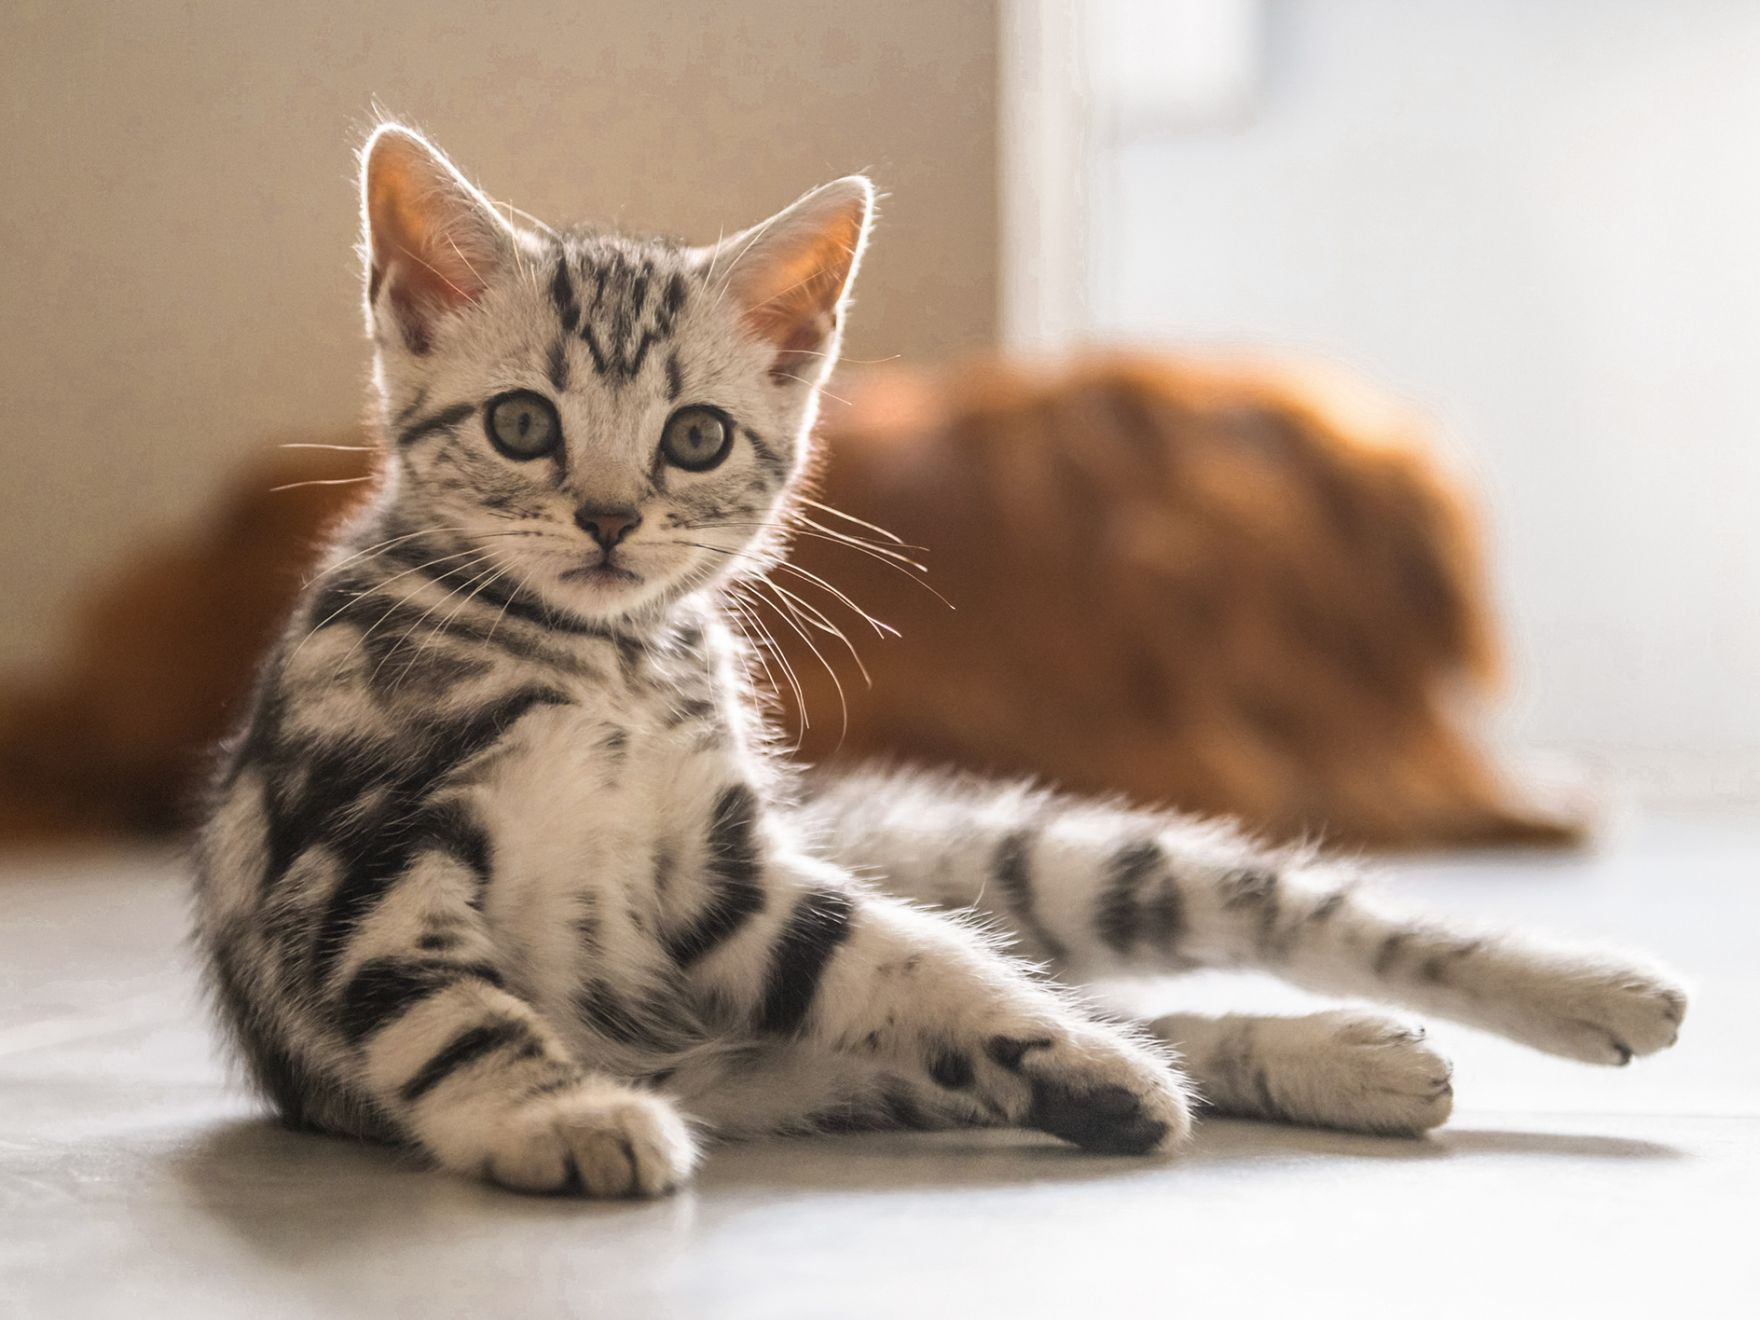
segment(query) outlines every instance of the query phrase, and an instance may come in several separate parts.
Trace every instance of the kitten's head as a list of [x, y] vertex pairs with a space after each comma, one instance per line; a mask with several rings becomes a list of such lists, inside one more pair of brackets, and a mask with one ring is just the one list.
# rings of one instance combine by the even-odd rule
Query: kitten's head
[[866, 179], [852, 176], [823, 186], [760, 225], [705, 248], [584, 230], [559, 232], [512, 222], [419, 134], [385, 124], [364, 148], [362, 174], [367, 313], [390, 459], [396, 524], [457, 555], [448, 569], [530, 595], [579, 618], [606, 620], [649, 612], [721, 576], [758, 567], [775, 552], [783, 498], [801, 469], [820, 387], [836, 357], [848, 290], [867, 236], [874, 192]]

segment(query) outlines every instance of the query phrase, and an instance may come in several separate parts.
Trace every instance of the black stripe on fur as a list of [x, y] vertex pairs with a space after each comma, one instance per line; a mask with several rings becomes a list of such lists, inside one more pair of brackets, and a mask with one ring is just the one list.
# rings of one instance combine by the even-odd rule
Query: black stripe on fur
[[[347, 866], [325, 909], [313, 945], [311, 975], [314, 983], [326, 977], [357, 927], [423, 851], [439, 851], [472, 869], [479, 893], [488, 878], [490, 861], [487, 837], [459, 805], [421, 802], [420, 798], [451, 773], [498, 742], [529, 712], [547, 705], [568, 704], [568, 698], [551, 688], [523, 688], [461, 719], [439, 726], [415, 756], [394, 757], [384, 748], [342, 748], [316, 758], [307, 777], [314, 789], [290, 802], [271, 802], [271, 835], [295, 838], [299, 848], [328, 843]], [[398, 768], [397, 778], [388, 784], [361, 763], [377, 769], [388, 762]], [[358, 803], [371, 792], [380, 797], [376, 809], [362, 812]]]
[[503, 1019], [478, 1025], [456, 1035], [421, 1067], [399, 1091], [400, 1098], [406, 1104], [414, 1104], [461, 1069], [494, 1052], [515, 1044], [534, 1048], [537, 1043], [526, 1023], [511, 1019]]
[[[1163, 849], [1154, 841], [1140, 841], [1121, 848], [1106, 864], [1108, 879], [1098, 903], [1095, 918], [1096, 931], [1107, 946], [1120, 953], [1128, 953], [1139, 939], [1146, 939], [1164, 951], [1171, 950], [1184, 930], [1183, 904]], [[1144, 898], [1144, 890], [1159, 873], [1161, 885], [1153, 897]]]
[[574, 333], [578, 327], [581, 310], [569, 270], [567, 255], [560, 255], [551, 286], [551, 297], [565, 332]]
[[1031, 880], [1029, 856], [1035, 833], [1032, 829], [1019, 829], [1006, 834], [996, 846], [991, 865], [992, 876], [1005, 895], [1021, 929], [1041, 946], [1051, 959], [1063, 959], [1068, 951], [1065, 945], [1042, 924], [1037, 915]]
[[338, 1008], [338, 1025], [345, 1039], [356, 1045], [407, 1012], [416, 1004], [463, 980], [478, 980], [499, 988], [504, 982], [494, 967], [483, 963], [459, 963], [437, 959], [407, 959], [387, 957], [368, 960], [352, 977], [342, 992]]
[[716, 803], [708, 830], [706, 875], [711, 896], [703, 909], [687, 927], [664, 938], [666, 951], [679, 966], [689, 967], [727, 939], [764, 906], [765, 894], [759, 881], [760, 864], [755, 841], [756, 806], [751, 788], [738, 784], [725, 790]]
[[397, 443], [400, 447], [407, 448], [427, 437], [455, 426], [473, 414], [478, 406], [473, 403], [459, 403], [430, 415], [404, 428], [397, 434]]
[[758, 1020], [759, 1031], [772, 1034], [793, 1034], [800, 1029], [810, 1011], [822, 976], [837, 948], [850, 937], [854, 906], [850, 896], [838, 890], [827, 889], [806, 894], [795, 907], [774, 949]]

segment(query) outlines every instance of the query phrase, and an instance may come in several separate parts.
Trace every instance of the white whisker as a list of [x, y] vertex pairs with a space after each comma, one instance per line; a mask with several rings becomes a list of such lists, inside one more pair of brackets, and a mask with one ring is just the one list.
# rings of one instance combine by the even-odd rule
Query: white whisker
[[374, 480], [380, 474], [370, 473], [365, 475], [347, 478], [313, 479], [282, 484], [270, 488], [269, 494], [307, 487], [352, 484]]
[[[375, 681], [379, 672], [389, 660], [409, 639], [412, 634], [438, 609], [467, 587], [480, 580], [483, 574], [474, 574], [463, 583], [449, 591], [423, 613], [386, 653], [375, 667], [369, 682]], [[489, 566], [483, 573], [491, 572], [496, 568], [492, 553], [484, 549], [478, 559], [468, 566], [475, 569], [487, 559]], [[366, 635], [362, 635], [361, 642], [366, 641]], [[440, 630], [437, 624], [435, 631]]]
[[[451, 555], [439, 557], [403, 571], [388, 578], [374, 583], [372, 588], [377, 589], [388, 585], [402, 578], [442, 563], [472, 555], [475, 551], [466, 551]], [[332, 621], [351, 608], [352, 602], [339, 607], [330, 614], [311, 627], [289, 655], [286, 663], [290, 663], [298, 655], [300, 651], [309, 640], [313, 636]], [[401, 601], [397, 601], [390, 607], [393, 612]], [[356, 594], [355, 599], [359, 599], [363, 595], [370, 594], [370, 592]], [[414, 533], [410, 535], [420, 535], [423, 533]], [[337, 569], [344, 565], [336, 565]], [[334, 568], [325, 572], [335, 571]], [[410, 539], [407, 537], [399, 539]]]
[[[848, 708], [846, 696], [841, 682], [835, 670], [806, 631], [797, 621], [789, 610], [778, 608], [778, 615], [802, 640], [812, 652], [831, 680], [838, 695], [840, 703], [841, 723], [838, 745], [848, 736]], [[775, 585], [762, 578], [749, 579], [750, 584], [754, 589]], [[803, 723], [807, 715], [803, 706]]]
[[796, 501], [810, 506], [827, 514], [835, 516], [874, 532], [903, 547], [904, 542], [897, 534], [877, 524], [863, 520], [825, 503], [803, 495], [795, 495]]

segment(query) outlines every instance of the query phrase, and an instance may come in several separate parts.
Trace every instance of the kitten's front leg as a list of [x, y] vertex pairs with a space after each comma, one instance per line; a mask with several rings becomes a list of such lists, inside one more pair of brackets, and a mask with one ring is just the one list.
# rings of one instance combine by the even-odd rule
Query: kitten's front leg
[[689, 1177], [697, 1156], [694, 1139], [669, 1101], [574, 1063], [541, 1018], [520, 998], [489, 986], [462, 985], [455, 991], [437, 994], [366, 1044], [368, 1086], [377, 1099], [442, 1167], [518, 1191], [600, 1197], [653, 1196], [673, 1191]]
[[514, 970], [503, 963], [481, 915], [470, 901], [476, 880], [459, 860], [436, 847], [422, 852], [381, 898], [361, 897], [380, 883], [364, 871], [349, 874], [338, 887], [312, 956], [314, 978], [323, 988], [336, 1037], [335, 1069], [443, 1167], [521, 1191], [609, 1197], [656, 1195], [671, 1191], [688, 1177], [696, 1159], [695, 1141], [670, 1101], [588, 1068], [574, 1058], [540, 1013], [514, 987]]
[[1032, 1127], [1096, 1152], [1135, 1154], [1173, 1150], [1190, 1132], [1190, 1101], [1183, 1076], [1153, 1043], [1090, 1017], [973, 931], [946, 917], [861, 889], [836, 869], [807, 858], [784, 856], [767, 860], [763, 873], [764, 905], [738, 934], [692, 960], [691, 978], [720, 1002], [740, 1005], [759, 1035], [802, 1042], [884, 1067], [925, 1098], [928, 1109], [978, 1122]]

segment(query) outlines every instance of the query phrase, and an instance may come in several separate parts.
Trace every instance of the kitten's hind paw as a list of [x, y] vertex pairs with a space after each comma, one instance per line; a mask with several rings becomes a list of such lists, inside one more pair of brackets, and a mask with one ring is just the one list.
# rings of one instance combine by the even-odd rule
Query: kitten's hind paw
[[1150, 1024], [1150, 1030], [1190, 1052], [1190, 1069], [1205, 1101], [1221, 1114], [1382, 1135], [1415, 1135], [1443, 1124], [1451, 1114], [1453, 1099], [1450, 1063], [1426, 1044], [1423, 1031], [1373, 1013], [1337, 1009], [1305, 1016], [1195, 1020], [1176, 1015]]
[[497, 1186], [525, 1193], [603, 1198], [652, 1197], [671, 1193], [688, 1180], [697, 1158], [696, 1144], [684, 1120], [667, 1100], [611, 1083], [589, 1081], [569, 1090], [525, 1100], [513, 1113], [485, 1121], [492, 1130], [476, 1133], [469, 1155], [463, 1149], [443, 1154], [443, 1163], [473, 1171]]
[[1275, 1062], [1254, 1075], [1257, 1098], [1269, 1107], [1264, 1117], [1379, 1135], [1415, 1135], [1442, 1125], [1453, 1112], [1452, 1064], [1427, 1044], [1424, 1030], [1372, 1013], [1336, 1010], [1295, 1019], [1261, 1032], [1278, 1052]]
[[1618, 1066], [1674, 1045], [1687, 1009], [1687, 993], [1657, 970], [1612, 957], [1518, 946], [1502, 950], [1481, 990], [1495, 1029], [1538, 1049], [1586, 1062]]

